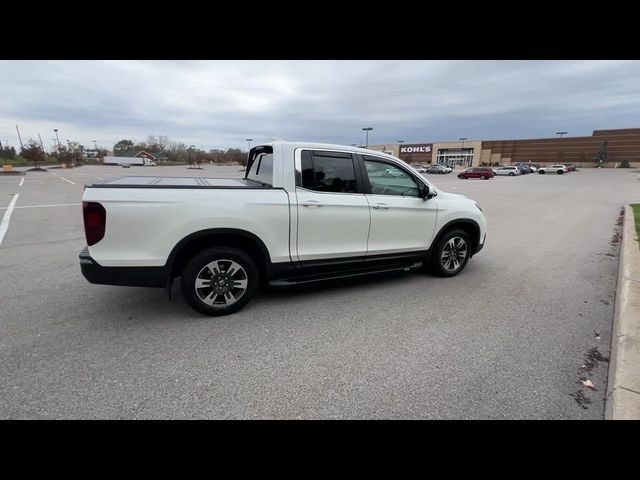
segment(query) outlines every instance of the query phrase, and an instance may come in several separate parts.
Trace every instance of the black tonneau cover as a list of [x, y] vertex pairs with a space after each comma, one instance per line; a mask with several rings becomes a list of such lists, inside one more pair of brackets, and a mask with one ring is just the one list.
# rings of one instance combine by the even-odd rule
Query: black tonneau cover
[[113, 178], [87, 185], [87, 188], [142, 188], [201, 189], [205, 188], [216, 189], [257, 189], [272, 188], [271, 186], [254, 181], [246, 179], [211, 178], [195, 177], [158, 177], [136, 176], [126, 176]]

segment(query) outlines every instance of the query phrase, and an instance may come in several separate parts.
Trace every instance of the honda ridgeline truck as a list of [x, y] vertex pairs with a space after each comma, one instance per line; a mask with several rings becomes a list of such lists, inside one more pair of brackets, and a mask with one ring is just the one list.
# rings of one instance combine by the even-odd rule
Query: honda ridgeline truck
[[83, 197], [83, 214], [87, 245], [80, 254], [81, 271], [89, 282], [97, 284], [170, 288], [174, 279], [180, 277], [184, 297], [195, 310], [211, 316], [230, 314], [244, 307], [256, 293], [260, 284], [284, 285], [398, 270], [426, 268], [440, 276], [450, 277], [460, 273], [472, 256], [484, 247], [487, 221], [477, 203], [463, 196], [442, 191], [400, 159], [388, 154], [359, 148], [336, 145], [274, 141], [250, 149], [244, 179], [127, 176], [86, 185]]

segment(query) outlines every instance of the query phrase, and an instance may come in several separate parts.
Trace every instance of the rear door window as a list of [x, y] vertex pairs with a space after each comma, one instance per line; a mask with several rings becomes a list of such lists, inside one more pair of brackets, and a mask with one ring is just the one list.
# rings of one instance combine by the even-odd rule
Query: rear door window
[[358, 190], [355, 171], [354, 160], [351, 154], [338, 152], [308, 151], [303, 151], [301, 160], [302, 172], [301, 186], [307, 189], [320, 192], [347, 193], [357, 193]]

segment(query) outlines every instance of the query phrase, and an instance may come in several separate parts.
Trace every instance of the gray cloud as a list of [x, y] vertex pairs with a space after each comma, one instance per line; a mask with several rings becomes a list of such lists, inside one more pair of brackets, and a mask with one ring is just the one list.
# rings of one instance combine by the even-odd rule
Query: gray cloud
[[640, 62], [634, 61], [1, 61], [0, 66], [0, 139], [18, 145], [14, 124], [18, 124], [24, 137], [37, 137], [38, 132], [50, 146], [54, 127], [60, 130], [61, 140], [70, 139], [89, 145], [95, 139], [108, 149], [121, 138], [143, 140], [149, 135], [168, 135], [171, 139], [204, 148], [244, 147], [248, 136], [259, 142], [275, 137], [293, 140], [325, 141], [347, 144], [362, 142], [362, 126], [373, 126], [370, 143], [445, 141], [463, 136], [473, 139], [503, 139], [553, 136], [559, 128], [573, 135], [589, 135], [593, 129], [639, 127], [640, 95]]

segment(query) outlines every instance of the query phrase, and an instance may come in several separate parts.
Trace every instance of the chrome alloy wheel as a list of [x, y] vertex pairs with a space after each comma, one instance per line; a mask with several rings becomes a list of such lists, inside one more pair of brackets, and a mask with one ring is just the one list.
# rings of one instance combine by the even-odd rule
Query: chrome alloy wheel
[[227, 307], [237, 302], [244, 294], [247, 288], [248, 281], [248, 277], [244, 269], [236, 262], [226, 259], [219, 259], [211, 262], [201, 269], [196, 277], [195, 284], [195, 289], [197, 294], [201, 301], [210, 306], [215, 308], [220, 307]]
[[468, 252], [467, 242], [463, 238], [455, 236], [451, 238], [443, 247], [441, 255], [441, 263], [444, 269], [450, 272], [454, 272], [460, 268], [466, 259]]

